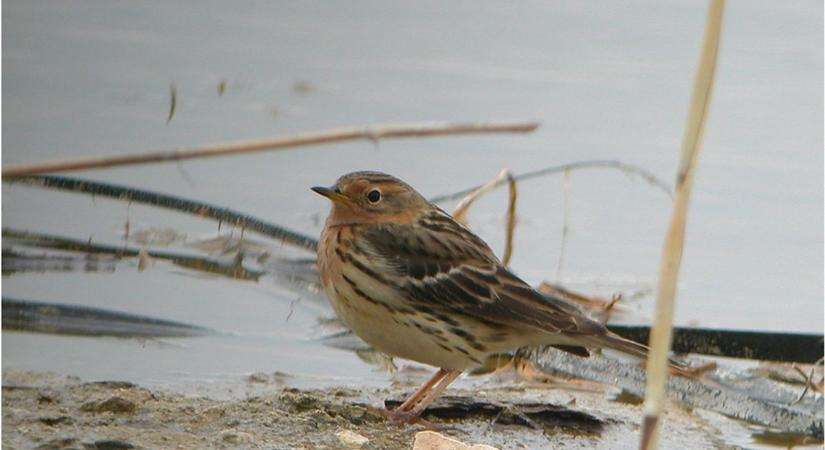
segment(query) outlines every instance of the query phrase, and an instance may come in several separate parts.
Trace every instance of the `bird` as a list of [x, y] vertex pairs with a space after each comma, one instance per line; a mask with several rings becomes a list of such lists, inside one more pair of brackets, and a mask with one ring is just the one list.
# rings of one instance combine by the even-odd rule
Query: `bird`
[[461, 373], [483, 366], [487, 358], [524, 347], [551, 346], [582, 356], [589, 355], [588, 348], [609, 348], [644, 358], [648, 347], [612, 333], [601, 323], [540, 293], [506, 267], [482, 239], [400, 179], [381, 172], [359, 171], [340, 176], [332, 187], [311, 187], [313, 191], [329, 199], [332, 205], [322, 231], [318, 247], [318, 267], [323, 288], [340, 320], [369, 345], [385, 354], [430, 365], [439, 369], [429, 380], [394, 409], [382, 411], [398, 422], [413, 422]]

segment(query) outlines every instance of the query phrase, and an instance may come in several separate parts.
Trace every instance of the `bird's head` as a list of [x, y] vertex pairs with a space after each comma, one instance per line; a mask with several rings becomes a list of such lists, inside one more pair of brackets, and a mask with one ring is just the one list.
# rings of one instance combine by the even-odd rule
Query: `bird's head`
[[433, 207], [430, 203], [411, 187], [399, 179], [380, 172], [353, 172], [339, 178], [332, 187], [312, 187], [313, 191], [331, 200], [333, 204], [328, 222], [329, 226], [351, 224], [380, 223], [411, 223], [421, 214]]

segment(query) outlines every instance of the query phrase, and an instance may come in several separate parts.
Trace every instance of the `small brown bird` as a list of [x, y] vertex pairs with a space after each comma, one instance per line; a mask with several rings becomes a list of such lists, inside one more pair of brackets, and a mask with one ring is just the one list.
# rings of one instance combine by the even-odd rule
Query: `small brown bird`
[[416, 361], [441, 368], [432, 378], [388, 415], [399, 421], [413, 421], [462, 372], [482, 365], [489, 356], [527, 346], [553, 345], [579, 355], [588, 355], [587, 347], [606, 347], [642, 357], [648, 353], [645, 346], [611, 333], [602, 325], [542, 295], [504, 266], [483, 240], [399, 179], [379, 172], [356, 172], [342, 176], [331, 188], [313, 187], [314, 191], [330, 199], [333, 204], [322, 233], [318, 250], [318, 261], [323, 287], [340, 319], [368, 344], [389, 355]]

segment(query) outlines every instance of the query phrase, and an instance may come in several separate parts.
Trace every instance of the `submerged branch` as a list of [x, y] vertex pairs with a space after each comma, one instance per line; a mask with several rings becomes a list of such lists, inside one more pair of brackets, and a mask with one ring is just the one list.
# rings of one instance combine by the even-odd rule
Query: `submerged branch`
[[317, 247], [317, 240], [313, 238], [245, 214], [229, 209], [170, 195], [134, 188], [121, 186], [107, 183], [60, 176], [31, 176], [12, 180], [15, 182], [56, 189], [86, 193], [94, 195], [108, 197], [130, 202], [142, 203], [183, 212], [229, 224], [250, 231], [254, 231], [306, 250], [315, 251]]
[[52, 249], [57, 250], [109, 255], [118, 258], [135, 258], [140, 257], [142, 252], [150, 258], [169, 261], [179, 266], [237, 279], [252, 280], [258, 280], [263, 272], [253, 271], [235, 263], [224, 263], [206, 258], [168, 252], [140, 250], [123, 246], [117, 246], [98, 244], [87, 241], [5, 228], [2, 232], [4, 246], [10, 243], [18, 243], [23, 246]]
[[8, 330], [55, 334], [102, 337], [145, 338], [199, 337], [217, 334], [214, 330], [184, 323], [102, 309], [82, 306], [31, 301], [2, 297], [2, 329]]

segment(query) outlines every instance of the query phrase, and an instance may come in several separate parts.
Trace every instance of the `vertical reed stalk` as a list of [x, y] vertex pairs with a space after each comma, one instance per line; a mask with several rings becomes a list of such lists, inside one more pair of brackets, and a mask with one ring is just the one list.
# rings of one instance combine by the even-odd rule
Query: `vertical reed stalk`
[[645, 450], [658, 448], [658, 438], [661, 421], [660, 417], [665, 401], [665, 384], [668, 373], [667, 360], [672, 338], [672, 326], [676, 289], [684, 242], [688, 204], [710, 102], [719, 45], [724, 0], [711, 0], [708, 12], [702, 52], [695, 77], [692, 97], [681, 149], [681, 158], [677, 174], [674, 204], [663, 248], [656, 298], [655, 319], [650, 338], [650, 352], [647, 365], [648, 372], [640, 448]]

